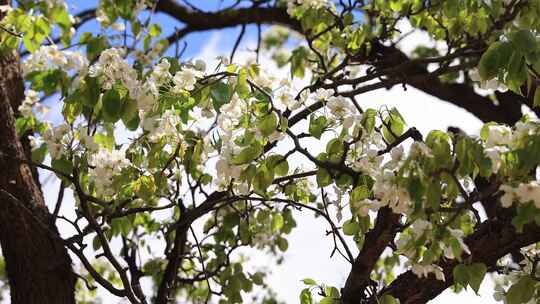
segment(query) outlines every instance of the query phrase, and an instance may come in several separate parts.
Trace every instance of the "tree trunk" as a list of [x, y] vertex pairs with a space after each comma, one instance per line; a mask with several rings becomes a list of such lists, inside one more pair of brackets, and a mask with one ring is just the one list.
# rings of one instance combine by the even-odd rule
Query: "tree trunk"
[[[47, 209], [41, 192], [33, 177], [30, 167], [16, 159], [22, 160], [26, 159], [25, 151], [16, 133], [15, 124], [15, 112], [24, 97], [24, 86], [21, 76], [18, 56], [14, 54], [4, 54], [0, 59], [0, 240], [10, 286], [11, 303], [15, 304], [52, 303], [56, 304], [75, 303], [74, 294], [74, 287], [76, 279], [71, 266], [71, 260]], [[0, 0], [0, 4], [7, 4], [7, 0]]]

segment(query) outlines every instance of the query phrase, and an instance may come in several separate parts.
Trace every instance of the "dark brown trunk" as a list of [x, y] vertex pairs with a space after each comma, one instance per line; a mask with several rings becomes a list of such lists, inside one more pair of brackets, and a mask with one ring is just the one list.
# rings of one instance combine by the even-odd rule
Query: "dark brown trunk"
[[[18, 108], [24, 96], [24, 87], [20, 72], [19, 59], [17, 55], [3, 55], [0, 59], [0, 240], [10, 286], [11, 303], [15, 304], [52, 303], [56, 304], [75, 303], [74, 296], [74, 287], [76, 279], [71, 266], [71, 260], [58, 234], [56, 227], [52, 223], [50, 214], [47, 209], [41, 192], [33, 177], [30, 167], [16, 159], [26, 159], [25, 151], [16, 133], [14, 109]], [[1, 4], [6, 4], [5, 0]]]

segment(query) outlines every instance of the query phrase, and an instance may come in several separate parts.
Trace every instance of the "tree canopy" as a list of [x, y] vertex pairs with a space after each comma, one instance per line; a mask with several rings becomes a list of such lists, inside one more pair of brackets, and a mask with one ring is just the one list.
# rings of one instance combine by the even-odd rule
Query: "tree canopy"
[[[96, 287], [130, 303], [279, 303], [279, 299], [265, 279], [264, 266], [254, 271], [246, 268], [242, 247], [281, 257], [294, 243], [287, 242], [299, 216], [315, 216], [329, 228], [325, 242], [333, 243], [332, 259], [345, 259], [351, 267], [342, 287], [300, 276], [306, 287], [298, 293], [300, 304], [426, 303], [448, 288], [477, 290], [487, 274], [497, 275], [494, 297], [509, 304], [540, 302], [540, 121], [540, 2], [536, 0], [271, 0], [231, 1], [212, 11], [199, 9], [197, 1], [151, 0], [99, 0], [92, 9], [74, 10], [61, 0], [11, 2], [2, 0], [0, 30], [0, 172], [0, 237], [13, 303], [94, 303]], [[422, 134], [393, 107], [366, 108], [362, 101], [364, 93], [396, 86], [412, 87], [468, 111], [485, 123], [478, 135], [462, 132], [460, 122], [447, 129]], [[188, 60], [181, 56], [193, 33], [235, 27], [241, 30], [232, 48], [214, 61]], [[435, 44], [416, 46], [412, 52], [404, 52], [398, 44], [411, 33], [402, 31], [402, 23], [429, 36]], [[38, 175], [48, 174], [61, 181], [57, 202], [45, 203]], [[257, 41], [252, 60], [236, 59], [247, 27], [257, 28]], [[43, 114], [43, 99], [58, 102], [60, 122], [48, 122]], [[72, 190], [75, 206], [62, 205], [65, 190]], [[83, 32], [83, 25], [95, 19], [100, 26]], [[60, 221], [70, 224], [70, 233], [56, 229]], [[275, 75], [273, 65], [287, 71], [286, 76]], [[164, 14], [177, 24], [155, 21]]]

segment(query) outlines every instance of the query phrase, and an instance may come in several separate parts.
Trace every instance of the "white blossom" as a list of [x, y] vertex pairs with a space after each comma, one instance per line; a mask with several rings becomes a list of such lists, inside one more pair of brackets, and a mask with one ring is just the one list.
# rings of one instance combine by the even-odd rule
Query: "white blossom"
[[487, 128], [488, 133], [486, 141], [486, 146], [491, 147], [499, 145], [507, 145], [511, 143], [512, 137], [512, 131], [509, 127], [501, 125], [488, 125]]
[[418, 157], [419, 156], [433, 157], [433, 153], [432, 155], [431, 150], [425, 143], [422, 142], [416, 141], [411, 145], [410, 152], [410, 156], [414, 158]]
[[418, 237], [419, 237], [424, 234], [425, 231], [430, 230], [433, 228], [432, 224], [429, 222], [425, 220], [421, 219], [417, 219], [411, 226], [413, 233]]
[[492, 173], [497, 173], [501, 165], [501, 156], [500, 154], [508, 151], [508, 149], [504, 147], [499, 146], [495, 146], [495, 147], [485, 149], [485, 153], [489, 158], [491, 161], [491, 168]]
[[540, 184], [536, 181], [532, 181], [528, 183], [520, 183], [518, 187], [515, 190], [515, 194], [519, 201], [522, 203], [534, 202], [535, 206], [540, 209]]
[[173, 81], [175, 85], [175, 88], [173, 88], [173, 91], [180, 92], [181, 90], [185, 90], [189, 91], [193, 90], [197, 79], [203, 76], [202, 72], [192, 68], [186, 67], [176, 73], [173, 78]]
[[97, 63], [90, 67], [89, 76], [100, 78], [102, 87], [106, 90], [110, 90], [117, 83], [121, 84], [128, 90], [130, 98], [137, 99], [141, 96], [142, 89], [140, 82], [137, 77], [137, 71], [129, 64], [127, 60], [123, 58], [125, 52], [123, 49], [115, 48], [110, 48], [102, 52]]
[[125, 26], [124, 23], [118, 22], [116, 22], [112, 24], [111, 27], [113, 30], [121, 32], [125, 30]]
[[163, 138], [167, 138], [177, 143], [179, 142], [181, 135], [178, 129], [181, 125], [181, 119], [174, 109], [167, 110], [160, 116], [145, 117], [142, 122], [143, 131], [144, 130], [149, 132], [147, 136], [151, 142], [157, 142]]
[[464, 237], [464, 233], [462, 230], [449, 228], [448, 229], [453, 237], [458, 241], [463, 252], [467, 253], [465, 254], [469, 254], [471, 253], [469, 248], [465, 243], [463, 239]]
[[18, 110], [20, 111], [21, 115], [25, 117], [29, 117], [33, 115], [32, 108], [33, 110], [33, 106], [37, 104], [39, 100], [39, 93], [33, 90], [30, 89], [25, 91], [25, 98], [22, 103], [19, 107]]
[[315, 101], [316, 100], [321, 100], [325, 101], [335, 94], [335, 92], [333, 89], [329, 89], [319, 88], [313, 93]]
[[12, 11], [14, 9], [9, 5], [0, 5], [0, 12], [5, 13]]
[[123, 169], [129, 167], [131, 164], [129, 160], [125, 158], [125, 152], [118, 150], [113, 150], [111, 151], [101, 148], [97, 153], [93, 154], [89, 157], [89, 174], [90, 180], [95, 184], [97, 195], [100, 197], [106, 197], [113, 196], [115, 192], [113, 185], [113, 177]]
[[352, 114], [355, 110], [354, 108], [346, 98], [342, 96], [331, 96], [327, 98], [327, 106], [330, 110], [331, 114], [339, 118], [344, 118]]
[[94, 137], [92, 135], [88, 134], [88, 132], [87, 128], [82, 128], [79, 132], [79, 142], [87, 149], [94, 152], [99, 150], [99, 146], [95, 141]]
[[417, 264], [413, 264], [411, 268], [411, 270], [416, 276], [420, 278], [424, 277], [427, 278], [431, 272], [432, 273], [434, 274], [437, 280], [445, 281], [445, 277], [441, 267], [437, 265], [433, 264], [427, 265]]
[[43, 133], [42, 137], [47, 146], [49, 152], [52, 159], [57, 159], [61, 157], [64, 153], [64, 137], [68, 134], [70, 130], [69, 126], [65, 124], [62, 124], [54, 128], [50, 127]]
[[502, 92], [506, 91], [507, 87], [502, 83], [497, 80], [497, 78], [493, 78], [488, 80], [482, 80], [478, 68], [473, 68], [475, 69], [470, 70], [468, 74], [472, 81], [477, 82], [479, 83], [479, 87], [482, 89], [487, 90], [498, 90]]
[[24, 75], [34, 72], [38, 72], [57, 69], [65, 71], [73, 71], [79, 74], [79, 77], [84, 76], [88, 67], [88, 59], [79, 52], [58, 50], [57, 45], [43, 45], [36, 51], [28, 56], [22, 63], [22, 70]]
[[499, 188], [499, 190], [504, 192], [505, 193], [501, 196], [500, 200], [502, 207], [506, 208], [511, 207], [515, 199], [515, 195], [514, 190], [511, 186], [503, 184]]

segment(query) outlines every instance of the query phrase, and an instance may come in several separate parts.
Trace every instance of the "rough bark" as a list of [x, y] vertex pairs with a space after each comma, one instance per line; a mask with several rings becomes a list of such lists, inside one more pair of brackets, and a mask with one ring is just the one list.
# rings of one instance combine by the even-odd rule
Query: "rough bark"
[[374, 228], [367, 233], [363, 247], [354, 262], [343, 289], [342, 290], [342, 303], [359, 303], [364, 297], [364, 292], [370, 283], [370, 275], [376, 263], [386, 247], [394, 239], [399, 223], [400, 216], [392, 212], [390, 208], [385, 207], [380, 210]]
[[[11, 303], [15, 304], [52, 303], [56, 304], [75, 303], [74, 296], [74, 287], [76, 279], [71, 267], [71, 260], [62, 241], [57, 235], [57, 230], [50, 219], [50, 215], [45, 205], [40, 189], [33, 178], [31, 170], [28, 165], [13, 160], [16, 159], [25, 159], [26, 155], [23, 146], [16, 133], [14, 111], [21, 102], [24, 96], [23, 82], [20, 73], [19, 60], [16, 55], [4, 55], [0, 59], [0, 211], [0, 240], [10, 286]], [[8, 1], [0, 1], [2, 5]]]

